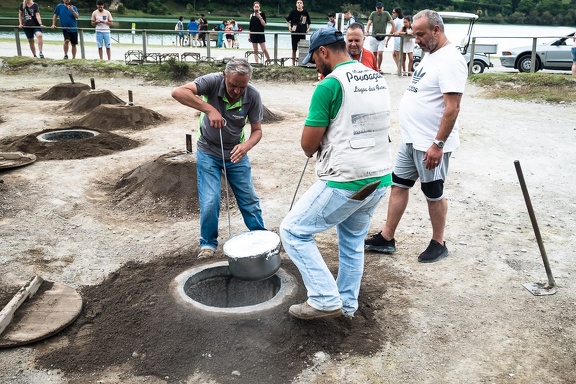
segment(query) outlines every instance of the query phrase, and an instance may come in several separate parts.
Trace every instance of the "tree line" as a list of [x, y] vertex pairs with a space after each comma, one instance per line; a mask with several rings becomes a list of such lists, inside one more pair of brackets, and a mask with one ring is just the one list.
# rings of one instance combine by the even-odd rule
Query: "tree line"
[[[405, 15], [412, 15], [418, 11], [427, 8], [442, 11], [453, 11], [475, 13], [480, 16], [479, 22], [503, 24], [558, 25], [568, 26], [572, 25], [576, 26], [576, 0], [481, 0], [477, 1], [461, 0], [413, 0], [409, 1], [397, 0], [393, 2], [383, 1], [386, 10], [390, 12], [395, 7], [401, 7]], [[197, 15], [201, 13], [235, 17], [246, 17], [251, 12], [253, 0], [173, 0], [174, 4], [180, 5], [190, 16]], [[313, 19], [317, 16], [321, 18], [328, 13], [342, 12], [348, 9], [361, 19], [365, 19], [375, 9], [375, 5], [378, 0], [353, 0], [354, 2], [342, 2], [336, 3], [332, 0], [304, 0], [305, 9], [310, 13]], [[176, 15], [183, 11], [170, 9], [165, 0], [120, 0], [121, 4], [117, 11], [120, 15], [127, 9], [140, 11], [152, 15]], [[285, 17], [295, 6], [295, 0], [277, 0], [270, 2], [262, 0], [261, 7], [268, 17]], [[73, 0], [76, 6], [83, 9], [94, 9], [95, 0]], [[111, 0], [105, 0], [108, 8]]]

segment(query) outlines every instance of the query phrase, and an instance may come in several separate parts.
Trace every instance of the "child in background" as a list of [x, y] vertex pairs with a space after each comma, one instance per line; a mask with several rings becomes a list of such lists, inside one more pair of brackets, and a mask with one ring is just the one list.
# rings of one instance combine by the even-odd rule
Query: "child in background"
[[[415, 41], [412, 35], [412, 18], [409, 14], [403, 18], [403, 26], [397, 35], [404, 35], [406, 36], [402, 39], [403, 43], [403, 49], [402, 66], [403, 76], [412, 76], [413, 56]], [[408, 56], [408, 69], [406, 72], [406, 59]]]

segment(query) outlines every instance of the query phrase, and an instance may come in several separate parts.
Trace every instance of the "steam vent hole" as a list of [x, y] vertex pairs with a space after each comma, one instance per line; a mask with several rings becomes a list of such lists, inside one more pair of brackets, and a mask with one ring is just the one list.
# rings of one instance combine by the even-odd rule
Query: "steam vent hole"
[[93, 137], [99, 134], [99, 132], [86, 129], [68, 129], [62, 130], [53, 131], [41, 134], [37, 136], [38, 140], [46, 142], [56, 142], [76, 140], [84, 139]]
[[220, 262], [188, 270], [176, 277], [178, 295], [184, 302], [198, 309], [219, 313], [248, 313], [272, 308], [280, 304], [295, 291], [296, 285], [294, 278], [281, 268], [274, 275], [266, 279], [258, 281], [247, 281], [238, 279], [231, 275], [227, 262]]

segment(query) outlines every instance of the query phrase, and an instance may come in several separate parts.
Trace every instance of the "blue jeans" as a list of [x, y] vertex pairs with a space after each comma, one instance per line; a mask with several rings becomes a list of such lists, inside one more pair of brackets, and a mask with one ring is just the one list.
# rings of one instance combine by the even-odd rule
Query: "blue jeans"
[[[386, 188], [379, 188], [362, 202], [348, 198], [355, 192], [346, 190], [328, 187], [325, 181], [319, 180], [301, 197], [281, 223], [280, 231], [283, 247], [300, 272], [308, 294], [308, 304], [316, 309], [329, 311], [341, 308], [345, 315], [353, 315], [358, 308], [358, 298], [364, 264], [364, 240], [367, 234], [372, 216], [378, 204], [385, 195]], [[338, 276], [335, 280], [315, 244], [313, 235], [326, 230], [336, 226], [338, 238], [339, 260]]]
[[[209, 155], [199, 150], [196, 153], [197, 182], [200, 211], [200, 248], [216, 250], [218, 243], [218, 226], [221, 198], [221, 185], [223, 162], [221, 158]], [[236, 164], [226, 160], [226, 173], [229, 184], [234, 194], [245, 224], [250, 231], [259, 230], [265, 230], [259, 199], [253, 186], [250, 162], [248, 156], [244, 156], [241, 161]]]

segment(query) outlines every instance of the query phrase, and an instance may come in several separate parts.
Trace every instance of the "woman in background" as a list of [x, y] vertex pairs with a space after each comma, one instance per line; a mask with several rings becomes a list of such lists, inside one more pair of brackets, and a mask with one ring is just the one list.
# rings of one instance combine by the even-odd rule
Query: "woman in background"
[[43, 27], [38, 5], [31, 0], [24, 0], [22, 4], [19, 7], [19, 28], [23, 28], [26, 36], [28, 40], [31, 51], [34, 57], [36, 57], [36, 50], [34, 40], [35, 36], [38, 40], [38, 54], [40, 58], [45, 58], [42, 52], [43, 46], [43, 36], [41, 27]]

